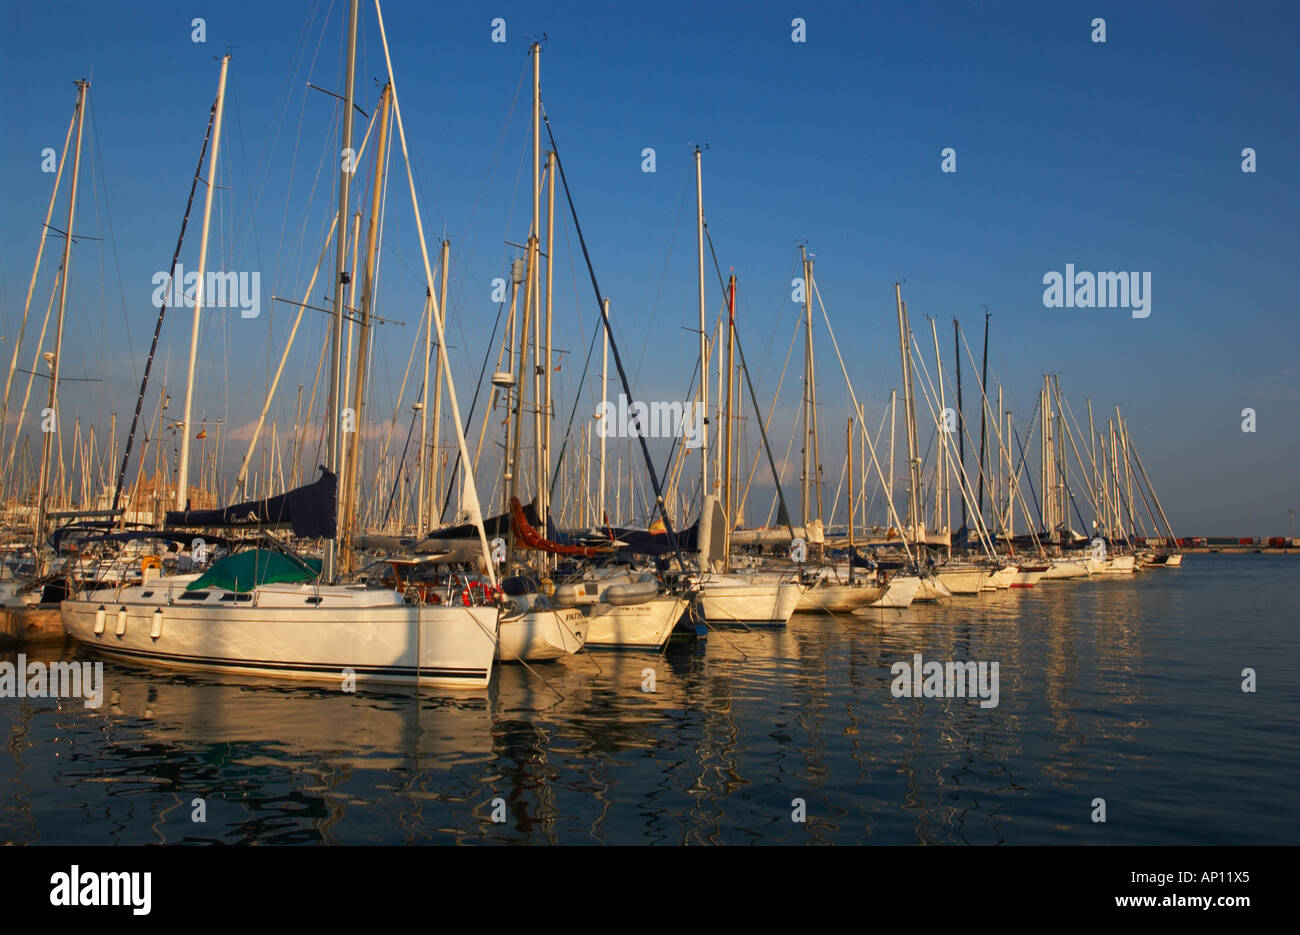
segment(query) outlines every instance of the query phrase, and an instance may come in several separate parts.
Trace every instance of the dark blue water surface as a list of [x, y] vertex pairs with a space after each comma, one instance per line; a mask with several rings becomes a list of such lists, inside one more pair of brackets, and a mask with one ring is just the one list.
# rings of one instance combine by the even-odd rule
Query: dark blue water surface
[[[504, 666], [484, 694], [454, 696], [360, 686], [354, 695], [336, 687], [174, 672], [105, 662], [105, 705], [90, 711], [77, 699], [0, 698], [0, 840], [20, 843], [323, 842], [1172, 844], [1295, 843], [1300, 839], [1300, 636], [1297, 631], [1300, 556], [1189, 556], [1181, 569], [1148, 571], [1127, 579], [1091, 579], [858, 616], [796, 616], [785, 631], [722, 631], [701, 642], [675, 640], [664, 654], [595, 654], [532, 667]], [[999, 706], [981, 709], [977, 698], [895, 698], [890, 666], [919, 652], [925, 660], [998, 662]], [[75, 650], [28, 651], [29, 659], [71, 658]], [[1243, 668], [1256, 672], [1257, 692], [1243, 693]], [[1092, 821], [1098, 799], [1105, 799], [1106, 822]], [[646, 669], [654, 669], [655, 692], [642, 691]], [[201, 797], [207, 821], [193, 821]]]

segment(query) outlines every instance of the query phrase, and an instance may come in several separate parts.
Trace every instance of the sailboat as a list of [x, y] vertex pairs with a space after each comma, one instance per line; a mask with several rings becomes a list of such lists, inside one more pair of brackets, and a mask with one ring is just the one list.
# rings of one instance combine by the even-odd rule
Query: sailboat
[[[783, 575], [774, 581], [760, 574], [746, 575], [726, 573], [729, 565], [728, 541], [732, 518], [727, 515], [709, 485], [707, 424], [699, 434], [702, 442], [699, 452], [701, 468], [701, 513], [698, 532], [699, 570], [688, 579], [696, 589], [696, 611], [706, 622], [728, 624], [785, 626], [795, 611], [803, 589], [801, 585]], [[708, 338], [706, 332], [704, 261], [704, 216], [703, 211], [701, 149], [695, 147], [697, 203], [697, 241], [700, 365], [699, 416], [708, 412]], [[722, 483], [729, 483], [730, 478], [723, 476]]]
[[[817, 502], [820, 515], [820, 447], [818, 436], [816, 386], [812, 327], [813, 259], [807, 255], [806, 245], [800, 246], [804, 286], [804, 300], [805, 338], [802, 447], [802, 518], [805, 529], [809, 528], [811, 507], [810, 485], [815, 479], [818, 485]], [[851, 560], [843, 569], [824, 561], [820, 564], [805, 568], [802, 580], [807, 586], [801, 594], [796, 612], [850, 612], [879, 600], [885, 595], [885, 587], [863, 576], [857, 576]], [[852, 538], [852, 510], [850, 506], [850, 542]], [[902, 599], [902, 592], [895, 594], [895, 601]], [[824, 553], [824, 542], [818, 549]], [[850, 430], [849, 453], [852, 448]]]
[[[655, 574], [616, 568], [584, 568], [575, 576], [561, 577], [553, 564], [560, 555], [592, 560], [612, 557], [610, 549], [568, 545], [548, 540], [534, 525], [547, 529], [550, 493], [545, 481], [550, 473], [550, 340], [555, 191], [559, 166], [558, 153], [552, 148], [546, 159], [547, 198], [546, 307], [542, 314], [540, 270], [541, 180], [541, 149], [540, 42], [529, 46], [533, 62], [533, 218], [526, 261], [516, 260], [512, 270], [513, 293], [506, 342], [515, 332], [515, 304], [520, 285], [524, 285], [524, 307], [517, 344], [509, 343], [511, 370], [493, 374], [494, 393], [504, 391], [508, 416], [503, 479], [509, 512], [505, 526], [509, 537], [505, 559], [520, 575], [502, 582], [513, 605], [501, 618], [501, 661], [540, 661], [590, 648], [659, 649], [666, 643], [686, 604], [684, 597], [662, 588]], [[531, 518], [516, 495], [523, 458], [524, 399], [529, 369], [533, 374], [533, 464], [537, 493], [536, 514]], [[606, 323], [606, 372], [611, 338], [608, 328], [608, 299], [601, 310]], [[542, 319], [545, 323], [546, 345], [542, 346]], [[527, 364], [530, 345], [533, 356], [531, 369]], [[545, 373], [544, 388], [537, 375]], [[603, 456], [601, 497], [604, 493]]]
[[[444, 688], [483, 688], [488, 684], [498, 649], [498, 604], [426, 604], [392, 588], [339, 582], [336, 575], [339, 490], [337, 480], [343, 427], [339, 361], [342, 345], [347, 224], [350, 174], [345, 160], [340, 177], [329, 402], [326, 426], [328, 462], [316, 483], [267, 500], [236, 504], [219, 517], [186, 515], [187, 463], [182, 454], [173, 524], [225, 518], [224, 526], [237, 527], [249, 516], [259, 525], [289, 526], [301, 538], [323, 538], [326, 550], [320, 571], [293, 556], [255, 553], [250, 558], [236, 552], [204, 573], [147, 580], [139, 585], [80, 595], [61, 604], [64, 625], [75, 640], [100, 653], [165, 666], [224, 670], [245, 674], [314, 679], [353, 676], [359, 680], [412, 682]], [[349, 5], [342, 150], [352, 152], [358, 0]], [[185, 422], [179, 427], [187, 435], [202, 299], [202, 268], [213, 186], [206, 193], [198, 293], [195, 298]], [[462, 459], [468, 454], [447, 358], [442, 318], [435, 313], [439, 352]], [[228, 58], [222, 60], [217, 96], [212, 113], [212, 148], [207, 179], [215, 179]], [[472, 480], [466, 484], [470, 509], [493, 594], [496, 582]], [[405, 152], [405, 137], [381, 14], [378, 23], [388, 71], [388, 93]], [[412, 202], [431, 297], [433, 280], [413, 185]], [[367, 261], [367, 287], [373, 290], [371, 262]]]

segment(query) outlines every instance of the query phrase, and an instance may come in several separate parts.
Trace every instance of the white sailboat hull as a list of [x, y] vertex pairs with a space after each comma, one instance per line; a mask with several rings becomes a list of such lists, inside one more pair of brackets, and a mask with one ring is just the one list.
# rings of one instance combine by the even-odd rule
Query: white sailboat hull
[[504, 662], [519, 662], [549, 661], [578, 652], [583, 648], [588, 632], [586, 616], [578, 608], [533, 608], [521, 614], [503, 617], [500, 624], [499, 659]]
[[824, 581], [803, 590], [796, 603], [795, 612], [824, 612], [828, 613], [849, 612], [868, 605], [881, 598], [886, 590], [876, 585], [861, 584], [833, 583]]
[[935, 572], [938, 580], [949, 589], [953, 595], [976, 595], [980, 592], [989, 576], [988, 572], [976, 569], [946, 570], [940, 569]]
[[1010, 588], [1025, 589], [1031, 589], [1043, 578], [1050, 566], [1019, 566], [1010, 583]]
[[1135, 558], [1131, 555], [1112, 556], [1104, 561], [1100, 573], [1107, 575], [1126, 575], [1135, 573]]
[[952, 590], [937, 577], [926, 577], [921, 579], [913, 601], [936, 601], [951, 598], [953, 594]]
[[785, 625], [794, 612], [799, 600], [802, 589], [799, 584], [754, 582], [741, 578], [716, 575], [709, 575], [702, 580], [696, 600], [699, 611], [705, 620], [714, 623], [737, 623], [767, 625]]
[[1042, 580], [1064, 580], [1085, 577], [1089, 576], [1089, 569], [1084, 562], [1064, 560], [1057, 559], [1052, 561], [1047, 570], [1042, 576]]
[[602, 602], [590, 606], [587, 627], [586, 649], [660, 649], [667, 641], [686, 608], [688, 601], [675, 595], [662, 595], [640, 604], [617, 606]]
[[909, 607], [916, 598], [922, 586], [922, 579], [916, 576], [895, 576], [889, 581], [884, 594], [869, 606], [901, 609]]
[[[358, 681], [417, 683], [442, 688], [482, 688], [488, 685], [497, 648], [497, 608], [394, 604], [360, 607], [309, 606], [276, 606], [250, 602], [229, 605], [67, 600], [61, 606], [63, 625], [75, 640], [101, 653], [157, 665], [299, 679], [343, 679], [349, 669]], [[124, 627], [119, 614], [125, 608]]]
[[1002, 566], [990, 573], [987, 578], [981, 585], [981, 589], [986, 591], [1007, 589], [1011, 587], [1018, 573], [1018, 566]]

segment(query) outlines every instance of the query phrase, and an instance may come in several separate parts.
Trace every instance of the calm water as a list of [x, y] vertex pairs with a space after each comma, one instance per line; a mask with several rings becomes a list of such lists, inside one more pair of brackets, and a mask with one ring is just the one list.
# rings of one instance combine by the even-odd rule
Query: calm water
[[[563, 698], [520, 666], [502, 667], [489, 691], [476, 696], [295, 686], [105, 663], [106, 703], [90, 711], [78, 700], [0, 699], [0, 841], [30, 843], [264, 842], [269, 843], [497, 842], [567, 843], [1296, 843], [1300, 838], [1300, 639], [1296, 612], [1300, 562], [1295, 556], [1186, 556], [1183, 568], [1119, 579], [1061, 583], [861, 617], [797, 616], [784, 631], [730, 631], [670, 646], [664, 655], [603, 653], [533, 667]], [[920, 652], [926, 660], [999, 662], [1000, 704], [984, 710], [976, 699], [894, 698], [890, 665]], [[1258, 692], [1242, 693], [1242, 668], [1257, 672]], [[1106, 799], [1107, 823], [1090, 820], [1096, 797]], [[191, 821], [195, 797], [206, 800], [206, 823]], [[791, 820], [795, 798], [805, 800], [806, 822]], [[654, 669], [656, 692], [641, 691], [646, 668]], [[505, 822], [492, 821], [497, 797], [505, 801]], [[47, 661], [71, 654], [54, 650], [27, 654]]]

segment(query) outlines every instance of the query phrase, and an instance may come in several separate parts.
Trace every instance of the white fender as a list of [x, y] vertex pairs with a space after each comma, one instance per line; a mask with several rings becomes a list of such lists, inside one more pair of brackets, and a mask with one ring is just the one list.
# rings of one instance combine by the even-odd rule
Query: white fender
[[97, 608], [93, 633], [98, 636], [103, 634], [106, 623], [106, 609], [102, 604]]
[[115, 631], [116, 636], [121, 637], [125, 634], [128, 620], [128, 612], [125, 606], [118, 608], [117, 621]]
[[151, 629], [150, 633], [151, 639], [156, 640], [160, 638], [162, 631], [164, 615], [161, 607], [157, 607], [153, 613]]

